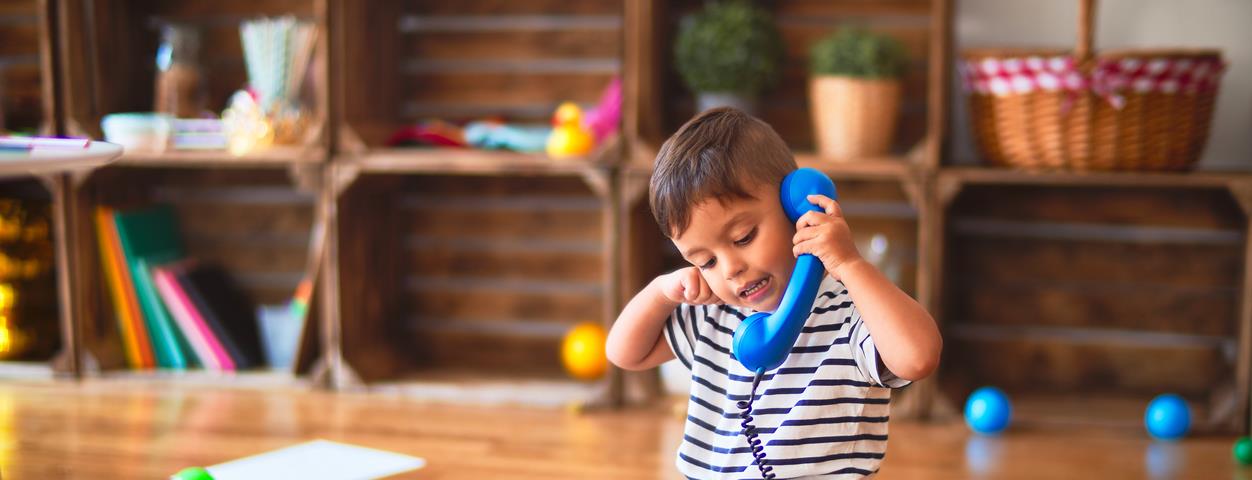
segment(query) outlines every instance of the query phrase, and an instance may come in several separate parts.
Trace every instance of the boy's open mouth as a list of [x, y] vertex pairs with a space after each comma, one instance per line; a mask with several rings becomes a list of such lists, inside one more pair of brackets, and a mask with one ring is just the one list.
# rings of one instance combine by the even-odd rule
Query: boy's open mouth
[[764, 291], [767, 286], [769, 286], [769, 277], [765, 277], [749, 284], [739, 291], [739, 297], [746, 299], [750, 299], [755, 294]]

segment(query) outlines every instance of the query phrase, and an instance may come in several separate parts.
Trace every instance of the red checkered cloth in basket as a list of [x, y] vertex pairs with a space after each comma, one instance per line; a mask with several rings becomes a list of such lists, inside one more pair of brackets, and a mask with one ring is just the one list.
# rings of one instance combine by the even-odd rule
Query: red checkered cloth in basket
[[1218, 58], [1188, 59], [1159, 58], [1155, 59], [1127, 58], [1099, 59], [1089, 75], [1082, 74], [1072, 56], [1031, 56], [1018, 58], [990, 58], [960, 62], [959, 67], [967, 91], [1000, 96], [1028, 93], [1035, 90], [1081, 92], [1089, 89], [1109, 101], [1112, 106], [1121, 109], [1124, 105], [1123, 92], [1129, 89], [1139, 93], [1150, 92], [1192, 94], [1216, 89], [1227, 65]]

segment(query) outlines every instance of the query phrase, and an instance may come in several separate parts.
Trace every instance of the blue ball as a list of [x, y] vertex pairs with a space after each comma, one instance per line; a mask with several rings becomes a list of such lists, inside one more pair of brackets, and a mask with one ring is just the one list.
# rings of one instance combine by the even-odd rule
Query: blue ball
[[973, 392], [969, 397], [965, 406], [965, 419], [967, 424], [972, 430], [984, 434], [996, 434], [1004, 430], [1009, 424], [1011, 417], [1011, 406], [1007, 397], [1002, 390], [994, 387], [982, 387]]
[[1166, 394], [1158, 396], [1151, 401], [1145, 413], [1145, 425], [1149, 433], [1154, 437], [1161, 440], [1173, 440], [1183, 437], [1188, 433], [1190, 425], [1190, 410], [1185, 400], [1174, 394]]

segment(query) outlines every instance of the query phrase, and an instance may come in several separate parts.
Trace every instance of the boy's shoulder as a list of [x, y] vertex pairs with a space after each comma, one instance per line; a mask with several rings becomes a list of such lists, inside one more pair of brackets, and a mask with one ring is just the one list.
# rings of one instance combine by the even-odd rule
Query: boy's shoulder
[[852, 306], [852, 301], [848, 294], [847, 288], [841, 281], [827, 275], [819, 285], [817, 297], [814, 301], [814, 307], [825, 305], [836, 304], [846, 304], [846, 306]]

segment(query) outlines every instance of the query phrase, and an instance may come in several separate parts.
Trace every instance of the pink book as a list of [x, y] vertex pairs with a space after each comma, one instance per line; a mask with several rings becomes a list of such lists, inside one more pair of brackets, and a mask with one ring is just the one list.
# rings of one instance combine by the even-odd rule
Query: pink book
[[152, 268], [153, 280], [167, 308], [183, 332], [189, 343], [206, 368], [225, 371], [235, 371], [234, 363], [220, 342], [213, 334], [170, 269], [180, 267], [174, 266], [164, 266]]

